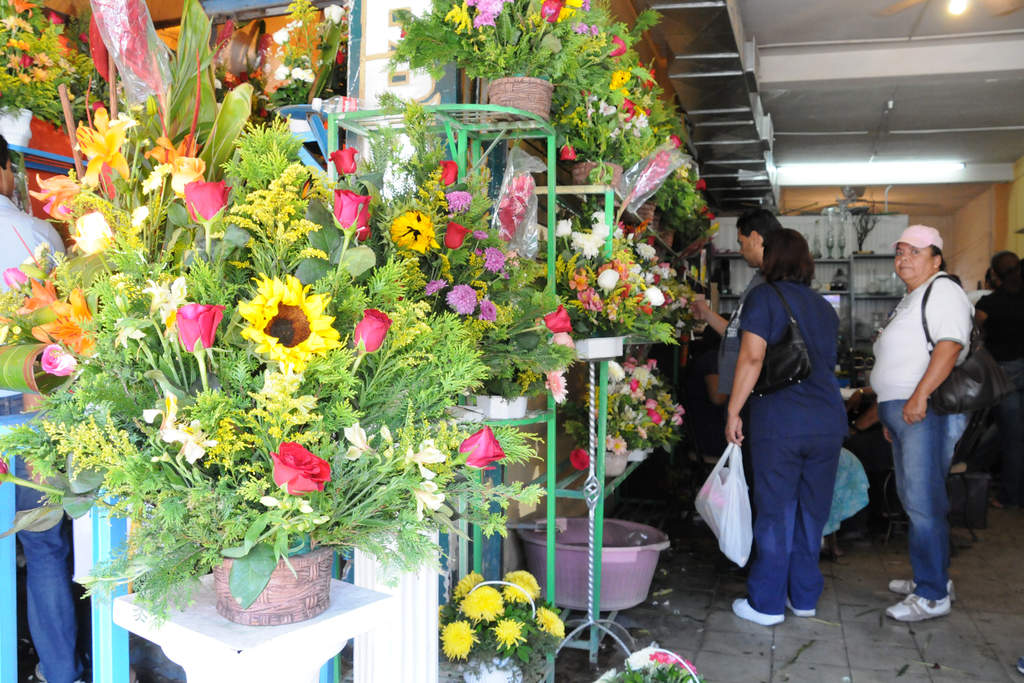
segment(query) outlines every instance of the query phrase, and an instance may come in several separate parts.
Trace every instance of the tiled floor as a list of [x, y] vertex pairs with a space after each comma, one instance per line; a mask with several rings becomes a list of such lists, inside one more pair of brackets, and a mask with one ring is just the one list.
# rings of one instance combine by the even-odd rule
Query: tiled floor
[[[709, 683], [784, 682], [842, 683], [973, 681], [1024, 683], [1014, 664], [1024, 653], [1024, 510], [989, 510], [989, 528], [977, 531], [976, 543], [964, 529], [954, 529], [955, 554], [951, 570], [958, 598], [949, 617], [909, 625], [885, 618], [884, 609], [899, 598], [886, 590], [890, 578], [910, 578], [904, 536], [888, 542], [849, 541], [843, 544], [844, 555], [836, 561], [822, 560], [825, 589], [817, 607], [817, 618], [802, 619], [788, 615], [784, 623], [774, 627], [761, 627], [733, 616], [730, 607], [732, 600], [745, 594], [744, 577], [720, 556], [707, 530], [693, 529], [664, 554], [647, 602], [619, 615], [641, 647], [653, 641], [692, 660]], [[556, 681], [593, 681], [602, 670], [621, 664], [622, 654], [605, 643], [601, 651], [597, 668], [591, 668], [584, 652], [564, 651], [559, 657]]]

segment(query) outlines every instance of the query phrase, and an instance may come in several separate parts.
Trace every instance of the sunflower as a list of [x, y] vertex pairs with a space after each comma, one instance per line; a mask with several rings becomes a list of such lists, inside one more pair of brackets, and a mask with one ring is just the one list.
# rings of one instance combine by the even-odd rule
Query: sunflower
[[461, 611], [474, 622], [493, 620], [505, 607], [500, 593], [490, 586], [481, 586], [467, 595], [460, 604]]
[[515, 585], [504, 587], [504, 598], [510, 602], [526, 603], [539, 598], [541, 593], [540, 587], [535, 577], [527, 571], [520, 570], [507, 573], [504, 577], [504, 581]]
[[522, 624], [512, 619], [501, 619], [492, 629], [496, 640], [502, 647], [507, 649], [512, 648], [521, 643], [526, 642], [526, 638], [522, 632]]
[[410, 249], [424, 254], [428, 248], [440, 248], [435, 239], [435, 232], [433, 222], [428, 216], [419, 211], [407, 211], [392, 222], [390, 231], [392, 240], [400, 247]]
[[256, 343], [257, 353], [265, 353], [285, 367], [292, 366], [295, 371], [302, 372], [312, 356], [340, 347], [339, 332], [330, 325], [335, 318], [322, 314], [329, 302], [329, 297], [325, 295], [307, 295], [308, 286], [304, 287], [296, 277], [289, 275], [283, 281], [262, 276], [257, 285], [257, 295], [252, 301], [238, 305], [239, 314], [250, 324], [242, 332], [242, 336]]
[[470, 624], [463, 620], [448, 623], [442, 630], [441, 637], [443, 653], [450, 660], [466, 660], [472, 647], [478, 640]]
[[538, 607], [536, 615], [536, 619], [539, 629], [560, 639], [565, 638], [565, 627], [564, 623], [556, 612], [545, 607]]
[[461, 601], [475, 586], [484, 580], [483, 576], [476, 572], [470, 572], [458, 582], [453, 592], [453, 601]]

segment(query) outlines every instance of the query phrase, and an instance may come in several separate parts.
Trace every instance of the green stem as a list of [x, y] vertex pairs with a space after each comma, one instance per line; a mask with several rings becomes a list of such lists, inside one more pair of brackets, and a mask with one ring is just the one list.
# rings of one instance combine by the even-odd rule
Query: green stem
[[0, 484], [7, 482], [33, 489], [48, 494], [58, 496], [62, 496], [66, 493], [62, 490], [48, 485], [17, 477], [10, 474], [0, 474]]
[[194, 346], [193, 354], [196, 358], [199, 368], [202, 386], [204, 391], [209, 391], [209, 387], [208, 382], [206, 366], [206, 350], [201, 341], [197, 341], [195, 348]]

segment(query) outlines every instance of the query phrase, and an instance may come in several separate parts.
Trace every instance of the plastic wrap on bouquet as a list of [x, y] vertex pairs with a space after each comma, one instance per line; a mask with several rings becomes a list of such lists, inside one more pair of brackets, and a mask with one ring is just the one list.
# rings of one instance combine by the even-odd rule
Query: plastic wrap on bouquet
[[492, 217], [492, 229], [496, 229], [501, 239], [509, 243], [510, 247], [527, 258], [533, 258], [537, 254], [539, 247], [539, 233], [536, 222], [538, 201], [535, 192], [535, 182], [531, 173], [543, 172], [547, 169], [544, 163], [519, 148], [514, 148], [510, 153], [497, 203], [497, 208]]
[[624, 207], [635, 215], [641, 205], [648, 201], [662, 185], [671, 173], [683, 165], [691, 162], [691, 157], [681, 152], [670, 143], [661, 146], [645, 158], [635, 164], [623, 173], [621, 181], [616, 187], [616, 192], [623, 202]]
[[110, 56], [114, 60], [122, 80], [126, 97], [130, 104], [142, 104], [151, 96], [161, 99], [168, 90], [171, 79], [169, 60], [169, 50], [156, 34], [146, 3], [142, 0], [91, 0], [94, 20]]

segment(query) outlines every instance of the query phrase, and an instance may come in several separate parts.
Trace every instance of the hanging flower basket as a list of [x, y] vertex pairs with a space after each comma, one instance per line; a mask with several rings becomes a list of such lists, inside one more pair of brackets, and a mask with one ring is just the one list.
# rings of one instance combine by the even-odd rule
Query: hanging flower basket
[[636, 211], [637, 217], [642, 221], [647, 221], [649, 226], [653, 229], [655, 216], [655, 204], [651, 201], [646, 201]]
[[29, 109], [5, 109], [0, 111], [0, 133], [6, 140], [9, 145], [23, 147], [27, 147], [32, 137], [31, 127], [32, 113]]
[[217, 599], [216, 612], [230, 621], [248, 626], [274, 626], [296, 623], [314, 618], [325, 611], [329, 605], [333, 558], [333, 550], [329, 548], [321, 548], [287, 558], [291, 568], [281, 559], [272, 574], [269, 583], [253, 604], [244, 610], [231, 593], [229, 580], [233, 559], [227, 559], [213, 570]]
[[[603, 184], [607, 184], [617, 187], [621, 180], [623, 169], [621, 165], [609, 162], [601, 162], [585, 161], [574, 164], [571, 169], [571, 176], [574, 184], [579, 185], [583, 185], [592, 184], [591, 177], [591, 172], [595, 170], [599, 165], [606, 168], [605, 177], [598, 180], [605, 180]], [[608, 177], [607, 169], [611, 171], [610, 177]]]
[[463, 673], [463, 680], [467, 683], [521, 683], [523, 679], [521, 670], [513, 663], [511, 657], [501, 659], [495, 658], [488, 663], [481, 663], [478, 668]]
[[514, 76], [496, 79], [491, 82], [488, 89], [488, 100], [490, 104], [521, 109], [537, 115], [546, 120], [550, 120], [550, 112], [552, 95], [554, 86], [548, 81], [539, 78]]

